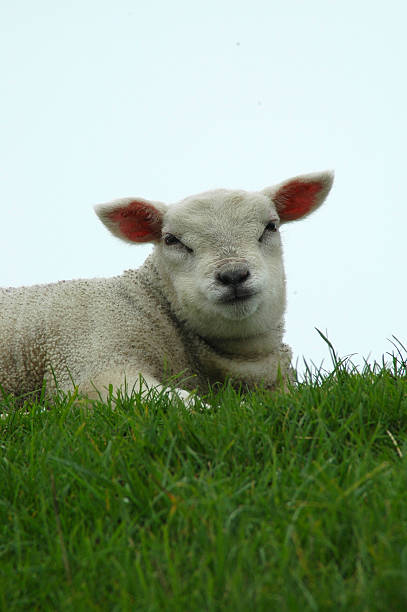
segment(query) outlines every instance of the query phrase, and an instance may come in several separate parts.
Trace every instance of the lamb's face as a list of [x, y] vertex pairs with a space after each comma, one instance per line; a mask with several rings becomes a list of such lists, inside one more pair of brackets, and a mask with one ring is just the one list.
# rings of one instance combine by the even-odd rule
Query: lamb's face
[[97, 214], [110, 231], [119, 238], [133, 243], [152, 242], [156, 245], [155, 258], [168, 292], [168, 297], [178, 316], [199, 334], [207, 338], [239, 338], [260, 335], [266, 331], [281, 329], [285, 305], [285, 287], [279, 224], [294, 221], [310, 214], [323, 203], [332, 185], [334, 173], [323, 172], [299, 176], [259, 192], [216, 190], [191, 197], [171, 207], [139, 198], [125, 198], [95, 207]]
[[278, 322], [281, 318], [285, 304], [285, 292], [281, 242], [279, 232], [279, 218], [272, 200], [264, 194], [239, 191], [216, 190], [190, 198], [169, 208], [163, 218], [162, 237], [157, 247], [157, 261], [168, 283], [172, 285], [178, 306], [187, 320], [196, 330], [209, 328], [217, 337], [222, 330], [229, 335], [231, 326], [241, 331], [248, 327], [261, 331], [261, 318], [268, 317], [267, 326], [271, 323], [270, 316]]

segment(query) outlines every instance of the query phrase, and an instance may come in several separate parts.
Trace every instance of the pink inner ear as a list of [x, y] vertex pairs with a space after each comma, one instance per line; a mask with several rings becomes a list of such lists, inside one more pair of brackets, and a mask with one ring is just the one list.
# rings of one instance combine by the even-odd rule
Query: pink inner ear
[[294, 180], [281, 188], [277, 193], [274, 199], [276, 203], [278, 212], [282, 220], [288, 221], [297, 219], [307, 214], [317, 204], [317, 196], [322, 187], [321, 182], [303, 182], [299, 180]]
[[139, 201], [134, 201], [127, 205], [116, 209], [108, 215], [109, 219], [118, 226], [121, 233], [129, 240], [135, 242], [147, 242], [159, 239], [161, 235], [161, 213], [151, 205], [145, 202]]

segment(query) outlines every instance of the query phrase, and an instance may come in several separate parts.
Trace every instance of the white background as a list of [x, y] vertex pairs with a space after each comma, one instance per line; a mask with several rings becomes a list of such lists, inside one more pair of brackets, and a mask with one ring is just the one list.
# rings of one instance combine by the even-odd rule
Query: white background
[[341, 355], [356, 353], [355, 361], [380, 359], [392, 347], [388, 340], [394, 334], [406, 343], [406, 259], [407, 247], [406, 114], [407, 4], [401, 1], [307, 0], [207, 0], [201, 3], [190, 0], [64, 0], [4, 0], [0, 10], [1, 95], [0, 182], [0, 286], [48, 282], [67, 278], [112, 275], [141, 264], [151, 247], [131, 247], [110, 237], [91, 209], [93, 204], [132, 194], [169, 203], [199, 191], [217, 187], [259, 189], [298, 174], [330, 168], [336, 169], [335, 186], [323, 208], [304, 222], [286, 225], [283, 230], [288, 284], [287, 341], [293, 346], [295, 359], [329, 365], [328, 350], [314, 328], [325, 331]]

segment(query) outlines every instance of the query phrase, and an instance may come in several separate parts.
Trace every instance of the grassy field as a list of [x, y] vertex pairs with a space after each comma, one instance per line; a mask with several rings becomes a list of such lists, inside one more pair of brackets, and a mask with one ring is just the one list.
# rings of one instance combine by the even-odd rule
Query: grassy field
[[2, 610], [57, 610], [236, 611], [335, 610], [386, 611], [407, 609], [407, 361], [397, 352], [387, 368], [367, 366], [360, 372], [336, 359], [331, 374], [315, 373], [284, 394], [253, 393], [243, 398], [227, 387], [209, 399], [214, 408], [188, 411], [181, 405], [171, 405], [165, 395], [143, 401], [138, 397], [113, 399], [107, 404], [95, 402], [92, 407], [77, 398], [62, 397], [49, 406], [45, 400], [25, 405], [25, 411], [15, 409], [11, 400], [3, 400], [1, 411], [10, 411], [0, 422], [0, 606]]

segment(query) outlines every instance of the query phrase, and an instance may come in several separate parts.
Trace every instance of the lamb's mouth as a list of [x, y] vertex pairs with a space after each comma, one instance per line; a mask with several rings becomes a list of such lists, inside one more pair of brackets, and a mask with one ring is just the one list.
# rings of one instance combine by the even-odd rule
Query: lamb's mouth
[[242, 304], [248, 301], [258, 293], [254, 291], [240, 291], [236, 290], [232, 293], [224, 296], [219, 300], [221, 304], [234, 305]]

